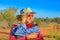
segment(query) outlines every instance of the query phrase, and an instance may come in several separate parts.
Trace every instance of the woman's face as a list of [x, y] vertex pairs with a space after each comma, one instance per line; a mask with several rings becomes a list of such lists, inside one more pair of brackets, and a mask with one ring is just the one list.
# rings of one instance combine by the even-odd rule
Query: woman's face
[[29, 14], [31, 13], [27, 14], [27, 19], [26, 19], [28, 23], [30, 23], [34, 20], [33, 19], [34, 14]]

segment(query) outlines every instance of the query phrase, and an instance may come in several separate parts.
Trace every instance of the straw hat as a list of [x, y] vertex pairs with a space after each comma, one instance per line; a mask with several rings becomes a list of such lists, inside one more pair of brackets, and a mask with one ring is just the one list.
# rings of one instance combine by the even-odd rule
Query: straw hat
[[30, 13], [31, 14], [35, 14], [35, 12], [32, 12], [31, 8], [24, 8], [20, 11], [20, 15], [25, 15]]

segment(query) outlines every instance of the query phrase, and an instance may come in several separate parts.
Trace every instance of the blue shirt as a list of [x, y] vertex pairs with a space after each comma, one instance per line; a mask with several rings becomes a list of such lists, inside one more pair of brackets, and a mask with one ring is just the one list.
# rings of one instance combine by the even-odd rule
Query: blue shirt
[[29, 34], [34, 32], [39, 33], [39, 30], [37, 25], [34, 25], [30, 28], [26, 28], [26, 25], [24, 24], [19, 24], [21, 25], [17, 25], [14, 29], [13, 27], [12, 32], [14, 35], [24, 36], [29, 35]]

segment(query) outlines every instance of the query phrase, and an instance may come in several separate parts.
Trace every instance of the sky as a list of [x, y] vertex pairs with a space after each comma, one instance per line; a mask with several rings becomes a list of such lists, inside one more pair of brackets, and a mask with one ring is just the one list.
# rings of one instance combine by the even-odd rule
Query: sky
[[3, 10], [7, 8], [8, 7], [17, 7], [18, 9], [18, 13], [16, 14], [19, 14], [19, 11], [23, 8], [27, 8], [27, 7], [31, 8], [33, 12], [36, 12], [35, 17], [40, 17], [44, 18], [49, 17], [49, 18], [60, 17], [60, 0], [0, 0], [0, 10]]

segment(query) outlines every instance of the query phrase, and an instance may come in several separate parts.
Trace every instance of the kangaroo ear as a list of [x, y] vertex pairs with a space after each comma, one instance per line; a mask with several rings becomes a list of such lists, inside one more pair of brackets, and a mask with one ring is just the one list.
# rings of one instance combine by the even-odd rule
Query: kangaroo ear
[[37, 24], [34, 20], [32, 23], [33, 25]]
[[34, 24], [37, 26], [38, 26], [38, 24]]

